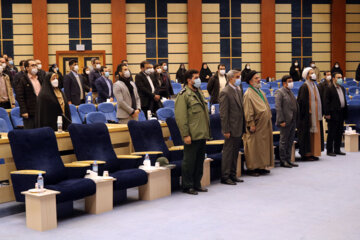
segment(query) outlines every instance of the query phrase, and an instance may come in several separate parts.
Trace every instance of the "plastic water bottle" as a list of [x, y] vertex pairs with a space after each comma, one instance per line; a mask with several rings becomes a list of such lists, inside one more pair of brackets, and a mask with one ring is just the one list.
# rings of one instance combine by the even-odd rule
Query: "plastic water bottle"
[[37, 184], [39, 189], [43, 189], [44, 187], [44, 180], [42, 174], [43, 173], [39, 173], [37, 180]]
[[90, 96], [88, 96], [87, 99], [87, 103], [90, 104], [91, 104], [92, 97]]
[[212, 105], [211, 108], [211, 115], [214, 115], [216, 110], [214, 105]]
[[145, 167], [150, 167], [151, 166], [151, 162], [150, 159], [149, 154], [146, 154], [144, 159], [143, 164]]
[[207, 159], [207, 153], [205, 153], [205, 159]]
[[356, 95], [360, 94], [359, 93], [359, 89], [356, 89]]
[[95, 160], [92, 167], [92, 171], [98, 173], [98, 165], [96, 160]]
[[153, 117], [152, 116], [151, 110], [148, 110], [147, 113], [148, 120], [149, 120]]
[[61, 133], [62, 131], [63, 122], [62, 121], [62, 116], [58, 116], [57, 123], [58, 128], [58, 132]]

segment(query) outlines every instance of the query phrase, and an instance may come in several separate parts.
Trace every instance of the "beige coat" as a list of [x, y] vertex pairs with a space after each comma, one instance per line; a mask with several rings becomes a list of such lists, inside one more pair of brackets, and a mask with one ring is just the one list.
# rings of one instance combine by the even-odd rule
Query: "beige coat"
[[[272, 116], [270, 108], [266, 97], [264, 92], [262, 92], [265, 99], [265, 103], [262, 99], [253, 89], [249, 88], [244, 95], [244, 110], [246, 126], [246, 132], [243, 136], [245, 156], [246, 161], [247, 169], [251, 170], [258, 169], [264, 169], [270, 166], [274, 166], [273, 136], [272, 129]], [[250, 132], [250, 126], [255, 126], [256, 128], [255, 134]]]
[[15, 106], [15, 98], [13, 92], [12, 86], [11, 85], [9, 76], [5, 74], [2, 74], [2, 76], [4, 79], [7, 90], [8, 95], [11, 106], [11, 108], [14, 108]]

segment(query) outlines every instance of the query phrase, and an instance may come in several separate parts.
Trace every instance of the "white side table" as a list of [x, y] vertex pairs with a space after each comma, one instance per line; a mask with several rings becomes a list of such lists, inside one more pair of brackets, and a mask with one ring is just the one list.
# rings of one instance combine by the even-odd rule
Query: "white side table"
[[357, 133], [353, 134], [344, 134], [345, 136], [345, 151], [348, 152], [357, 152], [359, 151], [359, 147], [358, 143], [359, 139], [359, 134]]
[[109, 179], [105, 179], [102, 177], [100, 177], [96, 179], [92, 179], [96, 184], [96, 193], [93, 195], [85, 198], [85, 211], [92, 214], [99, 214], [104, 212], [111, 211], [113, 208], [113, 181], [117, 181], [116, 180], [115, 178]]
[[206, 158], [204, 161], [203, 166], [203, 175], [201, 181], [201, 186], [204, 187], [209, 186], [210, 184], [210, 162], [214, 160], [210, 158]]
[[148, 175], [148, 180], [147, 184], [140, 186], [139, 187], [139, 198], [142, 200], [153, 200], [171, 195], [171, 179], [170, 168], [162, 167], [157, 168], [155, 167], [146, 168], [142, 166], [138, 167], [145, 171]]

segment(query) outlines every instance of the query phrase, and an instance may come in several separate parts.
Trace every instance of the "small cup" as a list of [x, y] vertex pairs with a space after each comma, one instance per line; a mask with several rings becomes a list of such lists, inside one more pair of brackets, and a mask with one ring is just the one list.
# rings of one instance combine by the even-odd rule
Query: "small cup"
[[109, 172], [108, 171], [104, 171], [103, 173], [103, 177], [108, 177], [109, 176]]
[[105, 102], [110, 103], [110, 99], [106, 99], [108, 100]]
[[158, 162], [156, 162], [155, 165], [156, 168], [159, 168], [160, 167], [160, 163]]

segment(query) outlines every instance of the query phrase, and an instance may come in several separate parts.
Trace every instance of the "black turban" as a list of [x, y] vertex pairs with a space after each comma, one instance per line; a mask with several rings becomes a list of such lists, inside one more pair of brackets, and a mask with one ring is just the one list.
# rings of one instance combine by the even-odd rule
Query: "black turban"
[[245, 79], [246, 83], [250, 84], [249, 83], [251, 79], [252, 79], [255, 74], [257, 74], [257, 71], [252, 70], [248, 73], [247, 74]]

